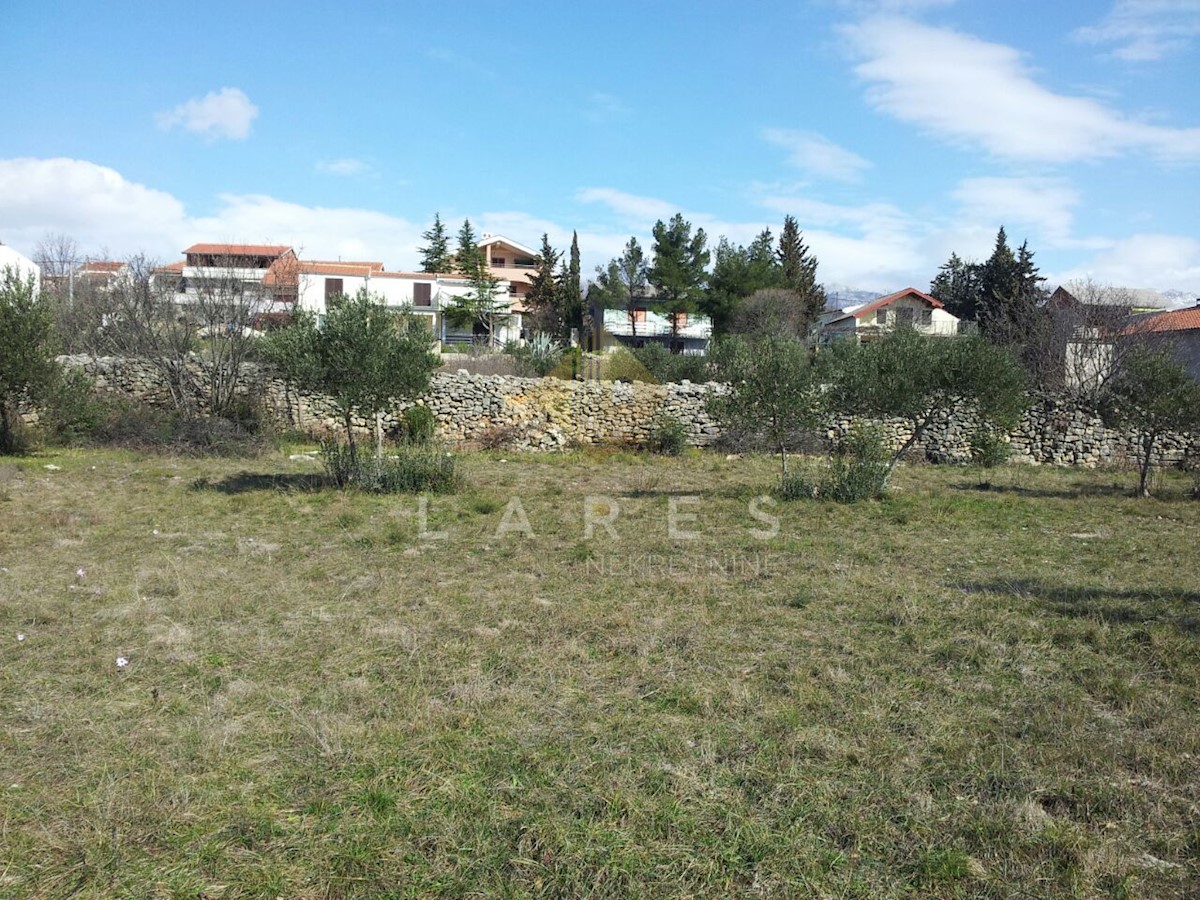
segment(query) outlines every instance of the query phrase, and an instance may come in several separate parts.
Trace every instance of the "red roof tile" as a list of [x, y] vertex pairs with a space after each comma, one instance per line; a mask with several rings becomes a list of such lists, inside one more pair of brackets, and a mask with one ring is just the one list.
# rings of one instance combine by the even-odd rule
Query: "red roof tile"
[[265, 245], [198, 243], [182, 251], [188, 254], [212, 254], [232, 256], [252, 255], [257, 256], [278, 256], [290, 251], [292, 249], [285, 245]]
[[1127, 326], [1124, 333], [1128, 335], [1183, 331], [1200, 329], [1200, 305], [1194, 307], [1148, 315], [1137, 319]]
[[915, 296], [935, 308], [944, 308], [944, 304], [931, 296], [913, 288], [908, 288], [880, 298], [862, 307], [854, 310], [849, 314], [858, 319], [875, 312], [881, 308], [885, 307], [906, 296]]

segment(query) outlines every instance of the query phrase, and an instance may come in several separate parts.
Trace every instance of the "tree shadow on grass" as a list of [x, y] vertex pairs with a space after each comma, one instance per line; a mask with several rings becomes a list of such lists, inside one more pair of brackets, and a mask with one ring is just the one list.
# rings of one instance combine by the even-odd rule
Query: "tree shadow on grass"
[[1032, 487], [1016, 484], [1000, 484], [993, 482], [982, 484], [975, 481], [953, 484], [953, 490], [983, 494], [1012, 495], [1040, 499], [1081, 499], [1087, 497], [1132, 497], [1134, 493], [1132, 485], [1118, 484], [1097, 484], [1086, 481], [1079, 481], [1071, 485], [1054, 488]]
[[315, 492], [335, 487], [333, 481], [324, 473], [261, 473], [241, 472], [219, 480], [200, 478], [191, 483], [190, 489], [194, 491], [209, 491], [232, 495], [260, 491], [305, 492]]
[[1012, 579], [987, 582], [966, 582], [955, 585], [967, 594], [990, 594], [1011, 595], [1033, 599], [1054, 613], [1073, 618], [1089, 619], [1110, 624], [1147, 624], [1156, 622], [1172, 625], [1189, 634], [1200, 634], [1200, 592], [1192, 591], [1142, 589], [1119, 589], [1054, 585], [1038, 579]]

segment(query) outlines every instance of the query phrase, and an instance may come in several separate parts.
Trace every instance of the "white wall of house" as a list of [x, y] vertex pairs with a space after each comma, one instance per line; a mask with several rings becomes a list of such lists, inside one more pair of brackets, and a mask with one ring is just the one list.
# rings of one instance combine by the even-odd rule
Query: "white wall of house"
[[902, 322], [906, 315], [912, 317], [907, 321], [920, 332], [929, 334], [954, 335], [958, 333], [959, 318], [942, 309], [932, 308], [918, 297], [901, 297], [881, 309], [857, 319], [857, 327], [894, 328]]
[[13, 269], [19, 278], [23, 280], [33, 275], [36, 285], [40, 287], [41, 268], [30, 259], [8, 245], [0, 244], [0, 272], [7, 267]]

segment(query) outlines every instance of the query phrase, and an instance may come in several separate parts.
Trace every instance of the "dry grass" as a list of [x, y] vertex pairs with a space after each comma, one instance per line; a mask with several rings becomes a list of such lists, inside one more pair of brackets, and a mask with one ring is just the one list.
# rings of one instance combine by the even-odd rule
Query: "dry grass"
[[[763, 508], [781, 519], [777, 536], [762, 540], [748, 503], [774, 478], [774, 463], [695, 454], [664, 461], [621, 453], [470, 457], [465, 493], [428, 499], [423, 536], [419, 500], [326, 491], [303, 462], [198, 460], [78, 451], [0, 465], [0, 896], [366, 897], [381, 896], [1196, 896], [1200, 889], [1200, 789], [1200, 568], [1194, 555], [1200, 504], [1176, 496], [1144, 502], [1126, 497], [1127, 476], [1009, 468], [983, 493], [964, 469], [902, 469], [893, 499], [850, 507], [803, 502]], [[584, 539], [587, 496], [616, 501], [615, 540], [600, 524]], [[700, 533], [693, 539], [667, 535], [672, 502], [678, 530]]]

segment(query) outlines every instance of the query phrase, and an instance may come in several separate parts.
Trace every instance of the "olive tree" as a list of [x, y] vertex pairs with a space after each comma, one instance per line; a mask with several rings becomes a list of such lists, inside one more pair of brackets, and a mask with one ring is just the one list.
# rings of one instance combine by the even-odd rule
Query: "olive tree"
[[40, 296], [33, 275], [23, 279], [14, 268], [6, 266], [0, 274], [0, 454], [13, 453], [17, 448], [16, 430], [19, 405], [24, 400], [38, 400], [51, 385], [57, 372], [51, 349], [52, 312], [48, 303]]
[[355, 414], [376, 417], [398, 400], [410, 399], [426, 391], [439, 359], [431, 352], [431, 335], [425, 324], [415, 316], [387, 309], [380, 298], [363, 289], [351, 298], [339, 298], [332, 302], [322, 323], [311, 312], [299, 311], [290, 325], [263, 340], [263, 355], [277, 366], [286, 379], [302, 389], [326, 395], [333, 403], [343, 422], [353, 467], [359, 463], [353, 424]]
[[709, 409], [725, 428], [764, 436], [779, 454], [782, 482], [788, 478], [788, 440], [797, 430], [819, 426], [825, 408], [820, 379], [809, 352], [800, 340], [783, 334], [773, 334], [751, 341], [739, 336], [726, 337], [717, 342], [713, 351], [713, 368], [716, 379], [727, 384], [727, 392], [712, 396]]
[[1109, 381], [1100, 407], [1102, 416], [1107, 424], [1132, 430], [1135, 434], [1139, 477], [1137, 495], [1149, 497], [1149, 475], [1163, 437], [1171, 433], [1185, 433], [1200, 430], [1200, 385], [1174, 356], [1169, 347], [1151, 346], [1127, 340], [1127, 349], [1122, 353]]
[[898, 460], [921, 439], [930, 425], [942, 415], [957, 408], [970, 407], [978, 414], [981, 429], [1006, 431], [1015, 426], [1027, 403], [1026, 377], [1022, 366], [1010, 352], [976, 336], [950, 338], [921, 335], [911, 328], [902, 328], [874, 342], [835, 345], [831, 353], [831, 402], [841, 412], [879, 418], [900, 417], [912, 421], [912, 433], [891, 457], [886, 472], [889, 478]]

